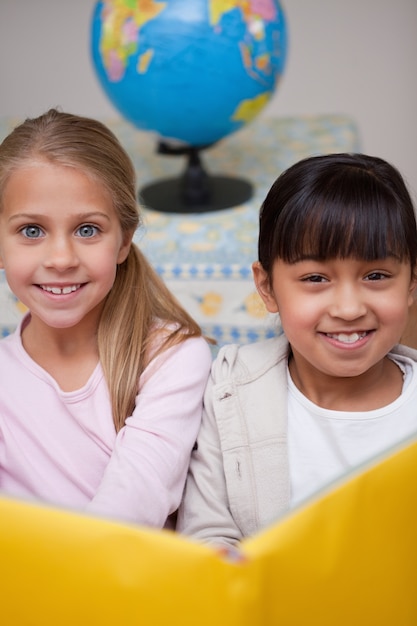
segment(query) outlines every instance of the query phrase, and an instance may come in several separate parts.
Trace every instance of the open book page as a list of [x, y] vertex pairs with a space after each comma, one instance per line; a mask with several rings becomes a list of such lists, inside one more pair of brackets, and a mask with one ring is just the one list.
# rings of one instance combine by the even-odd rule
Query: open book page
[[307, 624], [348, 626], [352, 624], [405, 625], [417, 624], [417, 434], [365, 463], [319, 491], [268, 529], [254, 537], [243, 542], [241, 548], [247, 560], [254, 564], [257, 571], [256, 585], [261, 595], [259, 602], [264, 608], [264, 619], [261, 623], [290, 625]]
[[88, 624], [112, 625], [121, 624], [149, 625], [170, 623], [193, 626], [277, 625], [290, 626], [413, 625], [417, 623], [417, 443], [416, 437], [355, 472], [296, 509], [269, 528], [241, 544], [242, 560], [226, 559], [220, 552], [172, 532], [145, 529], [6, 498], [0, 499], [0, 533], [2, 618], [4, 623], [37, 626]]

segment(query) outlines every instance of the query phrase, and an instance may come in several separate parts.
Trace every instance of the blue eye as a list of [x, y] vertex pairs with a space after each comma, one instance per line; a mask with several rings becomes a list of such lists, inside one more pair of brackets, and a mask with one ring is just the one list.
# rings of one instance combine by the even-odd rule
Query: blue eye
[[27, 238], [31, 238], [35, 239], [43, 236], [43, 232], [41, 228], [35, 225], [28, 225], [21, 229], [22, 234]]
[[81, 226], [80, 226], [77, 232], [81, 238], [89, 238], [94, 236], [99, 232], [97, 227], [93, 225], [89, 224], [85, 224]]

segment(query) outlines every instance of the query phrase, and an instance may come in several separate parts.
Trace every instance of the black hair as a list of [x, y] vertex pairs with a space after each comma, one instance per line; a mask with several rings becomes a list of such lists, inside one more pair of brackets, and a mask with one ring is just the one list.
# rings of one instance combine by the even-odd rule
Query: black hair
[[395, 256], [400, 262], [409, 261], [414, 273], [417, 260], [417, 234], [416, 219], [412, 201], [403, 178], [397, 169], [382, 159], [362, 154], [340, 153], [306, 158], [287, 169], [275, 181], [262, 204], [259, 221], [258, 260], [270, 278], [273, 264], [277, 257], [291, 264], [307, 257], [322, 261], [334, 258], [352, 258], [372, 260]]

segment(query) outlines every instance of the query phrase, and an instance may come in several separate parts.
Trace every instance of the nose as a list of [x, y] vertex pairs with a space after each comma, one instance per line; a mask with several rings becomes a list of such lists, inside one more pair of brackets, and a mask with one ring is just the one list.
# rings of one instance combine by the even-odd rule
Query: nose
[[78, 256], [76, 253], [76, 247], [70, 237], [62, 235], [60, 236], [56, 236], [49, 239], [44, 262], [45, 267], [63, 272], [77, 266], [79, 262]]
[[348, 321], [354, 321], [364, 316], [367, 312], [367, 305], [360, 287], [349, 283], [343, 283], [334, 291], [332, 302], [329, 308], [330, 314], [334, 317]]

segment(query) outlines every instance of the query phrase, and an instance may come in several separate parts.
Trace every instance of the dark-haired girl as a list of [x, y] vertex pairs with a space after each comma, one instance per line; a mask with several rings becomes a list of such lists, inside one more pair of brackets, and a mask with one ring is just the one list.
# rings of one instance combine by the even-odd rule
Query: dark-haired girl
[[222, 348], [213, 367], [206, 393], [203, 422], [193, 456], [178, 522], [179, 530], [208, 542], [233, 544], [273, 522], [276, 518], [350, 470], [417, 432], [417, 351], [397, 345], [406, 325], [416, 283], [417, 237], [415, 214], [410, 196], [399, 171], [381, 159], [359, 154], [335, 154], [308, 158], [292, 166], [275, 181], [260, 210], [259, 259], [253, 266], [255, 285], [269, 312], [278, 313], [284, 333], [277, 338], [244, 346], [231, 345]]

